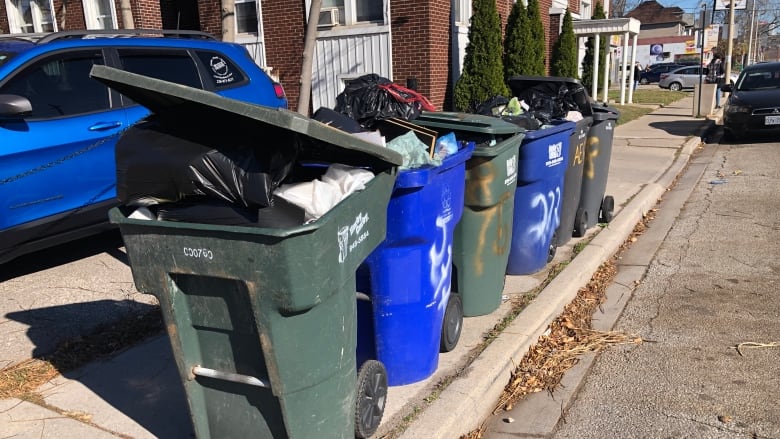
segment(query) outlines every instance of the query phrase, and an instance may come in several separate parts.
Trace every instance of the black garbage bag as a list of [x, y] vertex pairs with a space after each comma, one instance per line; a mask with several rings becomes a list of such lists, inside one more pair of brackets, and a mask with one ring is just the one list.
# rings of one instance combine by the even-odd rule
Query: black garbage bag
[[490, 98], [481, 103], [474, 104], [468, 111], [470, 113], [489, 116], [499, 116], [506, 107], [509, 102], [509, 99], [503, 96], [498, 95]]
[[423, 96], [415, 91], [394, 83], [388, 79], [375, 74], [368, 74], [347, 82], [344, 90], [336, 98], [336, 105], [333, 109], [359, 122], [364, 129], [373, 129], [376, 121], [394, 117], [410, 121], [416, 119], [422, 110], [434, 111], [435, 107]]
[[152, 117], [126, 131], [116, 144], [117, 194], [120, 202], [130, 206], [142, 206], [179, 201], [190, 196], [206, 196], [244, 207], [256, 208], [269, 206], [273, 192], [289, 174], [297, 155], [297, 149], [276, 143], [274, 139], [269, 139], [262, 145], [248, 145], [246, 133], [238, 133], [232, 136], [230, 132], [208, 127], [191, 126], [176, 132], [170, 129], [165, 129]]
[[249, 208], [206, 197], [193, 197], [179, 202], [162, 204], [151, 207], [156, 213], [158, 220], [237, 226], [271, 228], [286, 228], [299, 226], [305, 223], [305, 210], [275, 196], [271, 201], [271, 205], [260, 208]]
[[573, 86], [550, 81], [539, 83], [520, 92], [517, 97], [525, 102], [529, 107], [529, 112], [536, 118], [544, 124], [548, 124], [555, 119], [564, 119], [569, 111], [580, 111], [579, 105], [575, 101], [574, 97], [576, 93], [580, 93], [583, 89], [581, 85]]

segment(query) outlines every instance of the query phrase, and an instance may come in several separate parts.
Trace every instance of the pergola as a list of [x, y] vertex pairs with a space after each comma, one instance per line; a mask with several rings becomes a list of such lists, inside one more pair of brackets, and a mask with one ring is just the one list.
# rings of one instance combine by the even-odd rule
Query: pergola
[[[628, 88], [628, 103], [633, 103], [634, 68], [627, 69], [628, 66], [634, 66], [636, 62], [637, 41], [640, 30], [641, 22], [633, 18], [617, 18], [613, 19], [579, 20], [573, 22], [574, 32], [577, 37], [623, 35], [622, 66], [620, 77], [620, 104], [626, 104], [626, 88]], [[595, 38], [593, 68], [593, 81], [591, 94], [596, 100], [598, 97], [599, 65], [600, 38]], [[608, 102], [609, 74], [609, 68], [610, 58], [608, 55], [603, 71], [603, 101]], [[628, 61], [628, 40], [633, 35], [631, 61], [629, 65]], [[629, 82], [626, 81], [626, 74], [629, 74]]]

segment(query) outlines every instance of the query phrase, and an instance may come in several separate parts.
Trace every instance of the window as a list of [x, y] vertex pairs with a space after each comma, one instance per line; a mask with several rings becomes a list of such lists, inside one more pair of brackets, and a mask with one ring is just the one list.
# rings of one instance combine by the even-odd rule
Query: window
[[10, 33], [25, 33], [48, 32], [57, 30], [55, 21], [53, 19], [51, 0], [5, 0], [6, 9], [8, 14]]
[[87, 51], [67, 52], [48, 57], [31, 65], [12, 77], [0, 91], [1, 94], [13, 94], [23, 96], [31, 101], [33, 112], [31, 118], [53, 118], [107, 110], [110, 106], [108, 88], [101, 83], [89, 77], [92, 66], [104, 64], [101, 51], [97, 49]]
[[580, 14], [580, 19], [591, 19], [592, 15], [591, 8], [591, 3], [589, 2], [583, 2], [581, 3]]
[[471, 16], [472, 10], [471, 4], [471, 0], [454, 0], [454, 6], [455, 10], [454, 11], [455, 22], [468, 27]]
[[212, 81], [212, 86], [218, 89], [224, 88], [245, 82], [245, 77], [241, 70], [229, 59], [223, 55], [215, 52], [206, 52], [198, 51], [197, 55], [200, 60], [209, 70], [209, 77]]
[[[322, 0], [321, 6], [321, 10], [334, 9], [338, 9], [338, 21], [340, 25], [352, 25], [366, 23], [384, 23], [384, 16], [385, 0]], [[306, 0], [307, 12], [310, 8], [310, 0]]]
[[258, 34], [257, 2], [254, 0], [235, 0], [236, 33], [249, 33]]
[[118, 51], [123, 69], [130, 72], [154, 78], [198, 88], [203, 88], [195, 62], [185, 50], [162, 49], [158, 50], [148, 49], [122, 49]]
[[87, 29], [95, 29], [99, 30], [106, 29], [117, 29], [117, 24], [116, 14], [113, 0], [84, 0], [84, 11]]

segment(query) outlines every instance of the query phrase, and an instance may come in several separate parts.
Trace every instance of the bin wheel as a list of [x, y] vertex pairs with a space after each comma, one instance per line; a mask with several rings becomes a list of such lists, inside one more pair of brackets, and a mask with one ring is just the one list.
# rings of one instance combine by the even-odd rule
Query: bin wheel
[[557, 246], [556, 244], [558, 239], [557, 236], [557, 232], [554, 232], [550, 245], [548, 249], [547, 263], [550, 263], [554, 258], [557, 252]]
[[454, 292], [450, 294], [445, 311], [441, 333], [440, 346], [440, 352], [450, 352], [456, 347], [461, 334], [463, 317], [463, 309], [462, 300], [459, 294]]
[[573, 234], [574, 237], [583, 237], [585, 234], [587, 229], [588, 219], [587, 211], [582, 208], [578, 208], [576, 214], [574, 227]]
[[384, 365], [380, 362], [376, 360], [367, 360], [360, 368], [357, 378], [357, 393], [355, 411], [355, 438], [370, 438], [376, 431], [381, 421], [384, 412], [386, 401], [388, 384], [386, 371]]
[[611, 196], [605, 196], [602, 202], [600, 212], [600, 222], [605, 223], [609, 223], [613, 219], [614, 207], [614, 198]]

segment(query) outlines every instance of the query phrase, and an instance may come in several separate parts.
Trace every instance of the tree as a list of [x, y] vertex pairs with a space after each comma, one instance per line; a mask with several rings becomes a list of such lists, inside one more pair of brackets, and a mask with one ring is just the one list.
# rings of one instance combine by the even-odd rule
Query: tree
[[546, 41], [543, 24], [540, 11], [539, 0], [528, 0], [528, 6], [527, 8], [529, 33], [531, 37], [528, 46], [529, 55], [527, 58], [529, 75], [546, 75]]
[[577, 49], [577, 39], [574, 33], [571, 14], [567, 7], [564, 17], [560, 34], [552, 49], [551, 70], [551, 75], [570, 78], [578, 78], [578, 65], [577, 60], [578, 56]]
[[[593, 74], [593, 65], [595, 46], [595, 36], [590, 36], [586, 42], [586, 49], [582, 64], [582, 82], [587, 90], [592, 90]], [[600, 72], [599, 76], [603, 78], [602, 74], [606, 59], [607, 38], [600, 35], [599, 50], [599, 61], [598, 63]], [[604, 19], [606, 16], [601, 2], [597, 2], [594, 8], [592, 19]]]
[[464, 111], [475, 104], [483, 103], [490, 98], [498, 95], [505, 96], [510, 94], [503, 77], [504, 71], [502, 58], [501, 29], [500, 18], [497, 11], [495, 0], [473, 0], [473, 13], [468, 34], [469, 42], [466, 48], [463, 70], [455, 86], [454, 95], [455, 106], [460, 111]]
[[504, 61], [505, 77], [507, 78], [518, 75], [528, 75], [529, 40], [531, 40], [530, 29], [527, 23], [528, 15], [526, 9], [521, 1], [517, 1], [513, 6], [508, 17], [505, 34], [504, 47]]

